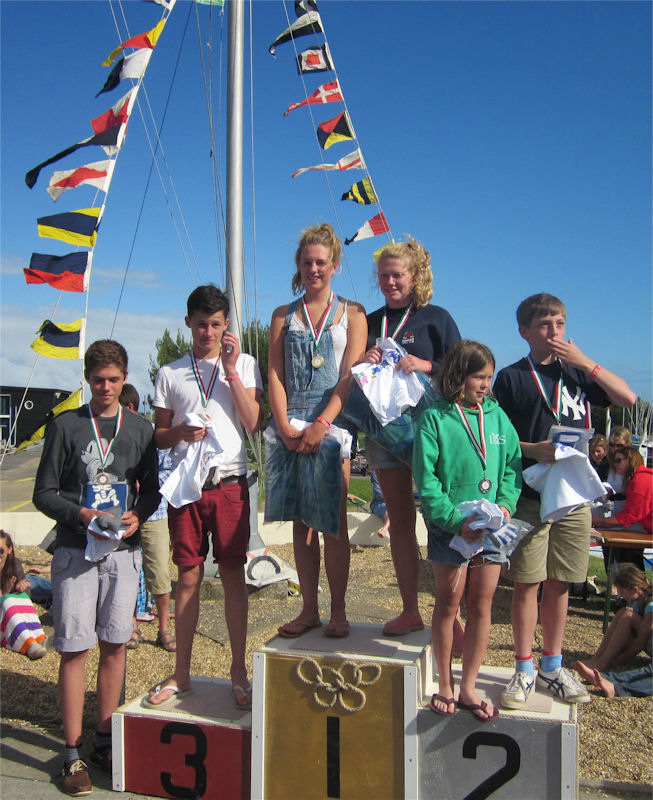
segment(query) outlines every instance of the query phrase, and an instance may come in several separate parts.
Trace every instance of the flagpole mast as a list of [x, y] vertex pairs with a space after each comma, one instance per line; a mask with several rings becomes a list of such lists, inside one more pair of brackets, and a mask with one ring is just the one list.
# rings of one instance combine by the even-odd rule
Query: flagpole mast
[[241, 338], [242, 334], [243, 204], [243, 152], [244, 30], [244, 0], [228, 0], [228, 67], [227, 90], [227, 141], [226, 244], [226, 293], [230, 302], [231, 329]]

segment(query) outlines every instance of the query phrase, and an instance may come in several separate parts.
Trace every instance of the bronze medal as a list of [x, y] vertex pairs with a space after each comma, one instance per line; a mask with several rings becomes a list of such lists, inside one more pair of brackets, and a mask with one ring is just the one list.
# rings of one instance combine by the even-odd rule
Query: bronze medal
[[99, 471], [96, 476], [95, 481], [96, 484], [103, 487], [110, 484], [110, 479], [107, 473], [103, 471]]

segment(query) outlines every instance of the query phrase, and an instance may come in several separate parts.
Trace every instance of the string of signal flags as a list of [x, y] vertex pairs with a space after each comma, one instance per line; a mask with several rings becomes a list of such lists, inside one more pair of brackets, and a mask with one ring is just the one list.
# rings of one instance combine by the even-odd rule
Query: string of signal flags
[[[384, 233], [390, 233], [390, 227], [380, 206], [379, 199], [366, 166], [349, 114], [346, 109], [318, 125], [316, 133], [319, 145], [324, 150], [339, 142], [356, 142], [356, 149], [333, 163], [323, 163], [301, 168], [292, 173], [292, 179], [308, 171], [333, 171], [364, 170], [366, 177], [356, 182], [341, 196], [341, 200], [351, 200], [360, 205], [377, 205], [380, 210], [350, 237], [344, 239], [345, 245]], [[336, 71], [318, 8], [316, 0], [295, 0], [294, 6], [297, 19], [270, 44], [269, 51], [274, 57], [277, 46], [311, 34], [323, 34], [324, 43], [308, 47], [295, 56], [298, 75]], [[303, 100], [289, 104], [283, 116], [287, 116], [295, 109], [306, 106], [345, 101], [338, 77], [319, 86]]]
[[[105, 194], [101, 205], [39, 217], [37, 221], [38, 236], [90, 249], [61, 255], [32, 253], [29, 266], [23, 269], [27, 284], [47, 284], [60, 291], [84, 293], [88, 291], [93, 254], [118, 154], [124, 143], [130, 116], [150, 58], [176, 0], [149, 0], [163, 8], [162, 17], [153, 29], [126, 39], [102, 62], [102, 66], [112, 68], [102, 88], [97, 92], [96, 97], [111, 91], [128, 79], [135, 82], [131, 89], [110, 108], [90, 121], [94, 134], [68, 147], [29, 170], [25, 176], [26, 185], [31, 189], [36, 185], [42, 169], [86, 147], [101, 147], [109, 158], [52, 173], [46, 190], [55, 203], [66, 191], [85, 185]], [[52, 320], [45, 320], [37, 331], [38, 336], [30, 345], [36, 352], [47, 357], [62, 359], [81, 359], [84, 353], [86, 317], [70, 323], [55, 324]], [[133, 51], [128, 55], [124, 54], [127, 48]]]

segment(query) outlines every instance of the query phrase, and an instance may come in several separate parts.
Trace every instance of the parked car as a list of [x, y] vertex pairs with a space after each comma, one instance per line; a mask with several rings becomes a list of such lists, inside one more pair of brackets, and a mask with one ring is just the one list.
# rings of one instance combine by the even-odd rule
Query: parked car
[[351, 474], [358, 474], [362, 476], [366, 475], [369, 469], [368, 463], [366, 459], [364, 450], [358, 450], [356, 457], [351, 460]]

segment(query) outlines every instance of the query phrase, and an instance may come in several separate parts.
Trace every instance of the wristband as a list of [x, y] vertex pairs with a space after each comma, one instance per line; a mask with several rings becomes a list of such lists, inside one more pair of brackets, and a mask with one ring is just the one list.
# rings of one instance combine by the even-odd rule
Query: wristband
[[589, 380], [594, 380], [597, 376], [601, 370], [601, 366], [597, 363], [592, 370], [589, 375]]
[[330, 428], [331, 424], [324, 417], [320, 416], [318, 416], [316, 420], [323, 424], [327, 430]]
[[236, 379], [239, 376], [236, 374], [232, 376], [225, 376], [225, 380], [228, 382], [230, 382]]

